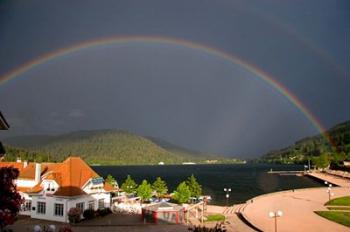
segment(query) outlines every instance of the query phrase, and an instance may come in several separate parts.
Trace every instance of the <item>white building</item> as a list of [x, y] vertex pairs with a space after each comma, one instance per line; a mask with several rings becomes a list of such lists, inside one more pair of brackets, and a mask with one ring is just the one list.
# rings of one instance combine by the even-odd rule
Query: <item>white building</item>
[[16, 162], [0, 162], [0, 167], [11, 166], [19, 169], [20, 175], [16, 182], [18, 191], [25, 198], [25, 202], [22, 207], [21, 214], [28, 215], [33, 218], [57, 221], [64, 222], [68, 222], [68, 212], [70, 208], [80, 208], [82, 212], [86, 209], [93, 209], [95, 210], [110, 207], [110, 193], [114, 188], [108, 184], [79, 157], [70, 157], [61, 163], [30, 163], [18, 161]]

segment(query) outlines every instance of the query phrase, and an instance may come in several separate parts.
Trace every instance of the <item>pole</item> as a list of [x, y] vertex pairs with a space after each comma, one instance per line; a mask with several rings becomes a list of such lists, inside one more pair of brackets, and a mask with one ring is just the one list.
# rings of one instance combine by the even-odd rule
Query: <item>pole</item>
[[277, 215], [275, 215], [275, 232], [277, 232]]

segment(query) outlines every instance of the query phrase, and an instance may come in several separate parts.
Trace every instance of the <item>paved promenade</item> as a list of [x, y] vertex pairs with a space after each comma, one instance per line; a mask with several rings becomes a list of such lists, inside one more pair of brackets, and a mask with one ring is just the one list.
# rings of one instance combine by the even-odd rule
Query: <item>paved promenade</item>
[[[328, 220], [315, 214], [314, 211], [325, 210], [328, 210], [323, 204], [328, 201], [328, 193], [326, 192], [327, 188], [321, 188], [303, 189], [299, 190], [279, 192], [260, 196], [253, 199], [253, 203], [249, 202], [241, 212], [247, 220], [262, 231], [274, 231], [274, 219], [269, 218], [268, 214], [271, 211], [283, 210], [283, 216], [278, 218], [278, 232], [296, 232], [301, 231], [314, 232], [349, 232], [350, 228]], [[350, 195], [350, 189], [346, 187], [333, 187], [332, 192], [336, 195], [333, 197], [340, 197]]]
[[308, 173], [307, 175], [321, 180], [326, 181], [330, 183], [334, 184], [341, 187], [346, 187], [350, 188], [350, 180], [349, 178], [345, 178], [338, 176], [326, 173], [314, 172], [310, 172], [312, 173]]

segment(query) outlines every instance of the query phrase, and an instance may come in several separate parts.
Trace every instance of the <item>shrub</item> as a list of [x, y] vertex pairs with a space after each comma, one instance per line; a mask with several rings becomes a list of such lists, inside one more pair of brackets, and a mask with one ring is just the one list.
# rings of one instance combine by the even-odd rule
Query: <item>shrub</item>
[[188, 228], [189, 231], [196, 232], [226, 232], [227, 230], [225, 226], [223, 224], [219, 223], [220, 224], [216, 224], [214, 228], [209, 228], [202, 226], [204, 227], [200, 226], [196, 226]]
[[81, 210], [78, 208], [70, 208], [70, 209], [68, 213], [68, 218], [70, 223], [76, 223], [80, 221]]
[[103, 209], [99, 209], [97, 210], [97, 214], [100, 216], [105, 216], [111, 213], [111, 212], [110, 208], [105, 208]]
[[91, 219], [95, 217], [95, 211], [92, 209], [86, 209], [85, 211], [84, 209], [83, 216], [85, 219]]
[[11, 167], [4, 167], [0, 169], [0, 203], [1, 201], [0, 208], [0, 231], [3, 231], [7, 225], [10, 225], [14, 223], [19, 212], [24, 199], [21, 196], [16, 190], [16, 186], [14, 180], [18, 178], [19, 174], [19, 170], [15, 168]]

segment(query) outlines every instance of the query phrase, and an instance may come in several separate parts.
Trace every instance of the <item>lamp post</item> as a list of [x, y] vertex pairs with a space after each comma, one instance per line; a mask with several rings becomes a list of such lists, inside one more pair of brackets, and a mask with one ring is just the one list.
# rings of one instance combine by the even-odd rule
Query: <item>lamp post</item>
[[225, 195], [226, 199], [226, 206], [228, 206], [228, 200], [230, 195], [228, 194], [231, 192], [231, 188], [224, 188]]
[[280, 210], [279, 210], [275, 212], [271, 211], [269, 212], [269, 216], [270, 218], [274, 218], [275, 232], [277, 232], [277, 218], [282, 216], [283, 214], [284, 213]]
[[332, 185], [330, 184], [327, 190], [328, 195], [329, 199], [329, 202], [331, 200], [331, 196], [334, 196], [334, 193], [330, 191], [332, 191]]
[[331, 196], [334, 196], [334, 193], [332, 193], [332, 184], [328, 184], [328, 182], [327, 181], [323, 182], [326, 184], [324, 185], [328, 185], [328, 187], [326, 191], [328, 194], [329, 202], [331, 200]]

